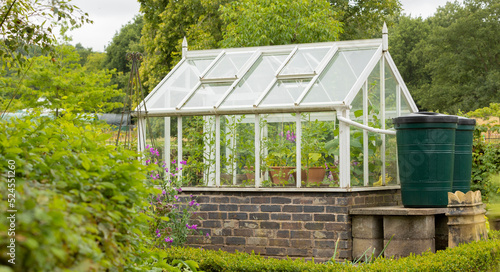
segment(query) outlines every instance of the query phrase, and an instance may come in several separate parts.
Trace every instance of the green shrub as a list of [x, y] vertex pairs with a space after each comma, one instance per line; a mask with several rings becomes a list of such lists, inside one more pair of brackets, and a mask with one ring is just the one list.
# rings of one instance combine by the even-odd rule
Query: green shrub
[[169, 263], [176, 259], [193, 260], [199, 264], [200, 270], [207, 271], [303, 271], [492, 271], [500, 265], [500, 242], [498, 232], [490, 234], [492, 240], [475, 242], [440, 251], [434, 254], [429, 252], [418, 256], [414, 255], [396, 260], [392, 259], [379, 258], [374, 263], [355, 266], [348, 263], [320, 264], [300, 259], [293, 260], [289, 259], [283, 260], [268, 258], [253, 254], [239, 253], [228, 253], [221, 250], [217, 251], [205, 250], [198, 248], [188, 248], [172, 247], [155, 256], [163, 258], [165, 262]]
[[[105, 127], [82, 119], [76, 116], [68, 115], [55, 119], [36, 117], [30, 117], [0, 121], [0, 161], [2, 176], [6, 176], [9, 165], [15, 165], [15, 202], [13, 208], [17, 209], [14, 235], [8, 234], [9, 223], [6, 215], [0, 218], [0, 265], [8, 265], [7, 246], [10, 239], [14, 237], [16, 246], [14, 271], [60, 271], [64, 270], [79, 271], [127, 270], [126, 266], [139, 261], [135, 255], [145, 240], [142, 233], [147, 231], [147, 216], [137, 212], [139, 208], [144, 207], [149, 191], [144, 185], [147, 170], [137, 159], [137, 152], [119, 149], [104, 143], [111, 136], [103, 133]], [[0, 208], [6, 212], [10, 193], [5, 181], [0, 188]]]

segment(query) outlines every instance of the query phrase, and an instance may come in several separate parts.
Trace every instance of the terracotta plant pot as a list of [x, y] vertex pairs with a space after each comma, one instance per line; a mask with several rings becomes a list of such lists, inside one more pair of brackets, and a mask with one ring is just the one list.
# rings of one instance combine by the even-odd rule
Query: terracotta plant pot
[[[247, 166], [244, 166], [246, 178], [248, 180], [253, 180], [251, 181], [255, 180], [255, 173], [254, 168], [252, 165], [249, 169]], [[262, 172], [261, 170], [261, 176], [265, 175], [264, 174], [263, 170]]]
[[321, 167], [311, 167], [307, 169], [309, 170], [303, 170], [301, 174], [302, 181], [306, 181], [306, 182], [311, 184], [320, 185], [324, 178], [326, 172], [325, 168]]
[[[287, 166], [271, 166], [270, 169], [269, 173], [271, 180], [274, 184], [281, 185], [287, 185], [287, 184], [291, 174], [293, 178], [295, 181], [296, 179], [295, 167]], [[293, 174], [289, 172], [294, 171]]]

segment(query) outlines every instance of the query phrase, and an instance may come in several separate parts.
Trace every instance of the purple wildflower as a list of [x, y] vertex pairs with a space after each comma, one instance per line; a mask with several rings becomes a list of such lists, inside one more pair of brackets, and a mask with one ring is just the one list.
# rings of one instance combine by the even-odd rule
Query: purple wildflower
[[172, 243], [173, 241], [174, 240], [170, 237], [166, 237], [165, 240], [165, 242]]
[[187, 165], [187, 162], [184, 160], [183, 159], [180, 163], [180, 164]]

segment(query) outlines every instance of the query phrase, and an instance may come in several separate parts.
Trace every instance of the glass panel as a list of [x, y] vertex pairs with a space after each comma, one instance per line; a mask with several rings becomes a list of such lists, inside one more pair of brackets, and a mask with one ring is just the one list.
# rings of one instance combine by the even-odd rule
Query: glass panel
[[262, 187], [281, 186], [296, 186], [296, 177], [295, 173], [296, 163], [296, 131], [295, 116], [291, 114], [271, 114], [263, 117], [264, 122], [263, 127], [264, 136], [261, 144], [265, 150], [264, 151], [265, 157], [263, 161], [265, 165], [264, 169], [268, 170], [268, 174], [262, 182]]
[[294, 80], [278, 80], [276, 84], [272, 88], [270, 92], [261, 103], [263, 105], [293, 105], [310, 81], [309, 79], [298, 79]]
[[402, 90], [401, 92], [401, 115], [404, 116], [410, 114], [412, 112], [411, 107], [410, 107], [405, 95], [404, 94]]
[[252, 55], [254, 52], [244, 52], [240, 53], [226, 53], [209, 71], [204, 78], [210, 79], [211, 78], [230, 78], [234, 77]]
[[312, 73], [317, 67], [331, 47], [321, 47], [319, 48], [304, 48], [298, 49], [294, 56], [293, 56], [288, 64], [284, 68], [279, 75], [307, 74]]
[[368, 144], [369, 152], [368, 156], [369, 164], [369, 186], [382, 186], [382, 175], [381, 177], [382, 168], [381, 151], [382, 139], [381, 134], [370, 132], [368, 132]]
[[363, 124], [363, 88], [361, 88], [351, 104], [350, 117], [350, 119], [359, 123]]
[[357, 79], [352, 69], [348, 69], [348, 63], [344, 57], [337, 53], [327, 66], [321, 75], [312, 87], [308, 94], [305, 97], [302, 103], [313, 103], [326, 102], [343, 101]]
[[376, 52], [376, 49], [367, 49], [363, 50], [342, 50], [341, 53], [347, 60], [350, 66], [353, 70], [357, 78], [358, 77], [359, 77], [362, 72], [363, 71], [375, 52]]
[[302, 171], [301, 175], [302, 187], [316, 187], [320, 186], [335, 187], [339, 187], [338, 170], [338, 130], [335, 125], [336, 113], [328, 112], [320, 112], [316, 113], [301, 113], [302, 127], [301, 158]]
[[397, 161], [396, 136], [394, 135], [387, 135], [385, 136], [386, 140], [386, 185], [393, 185], [397, 184]]
[[[183, 169], [183, 184], [190, 186], [204, 185], [215, 184], [215, 117], [211, 116], [188, 116], [183, 118], [183, 129], [182, 133], [184, 141], [183, 142], [183, 159], [188, 162]], [[171, 158], [177, 158], [177, 154], [173, 154]]]
[[249, 106], [251, 107], [265, 90], [275, 77], [275, 73], [287, 56], [288, 55], [276, 55], [274, 56], [261, 56], [252, 67], [245, 75], [238, 84], [232, 93], [228, 96], [221, 106], [221, 108], [232, 106]]
[[255, 182], [255, 173], [254, 168], [255, 160], [254, 149], [255, 137], [254, 135], [255, 131], [254, 116], [248, 118], [244, 115], [229, 115], [221, 117], [221, 185], [226, 186], [254, 186]]
[[351, 174], [351, 186], [364, 186], [363, 171], [363, 156], [364, 158], [363, 149], [363, 130], [357, 127], [351, 126], [350, 129], [350, 154], [351, 160], [350, 164]]
[[390, 66], [385, 61], [385, 111], [386, 125], [386, 129], [393, 128], [392, 120], [396, 117], [396, 96], [398, 85], [395, 77], [391, 70]]
[[162, 108], [175, 108], [182, 100], [195, 86], [199, 82], [199, 77], [202, 73], [213, 60], [213, 56], [212, 58], [189, 60], [183, 63], [156, 92], [153, 99], [149, 99], [146, 104], [147, 110]]
[[372, 71], [368, 78], [368, 102], [369, 126], [377, 128], [380, 128], [381, 126], [379, 115], [380, 111], [380, 66], [379, 61]]
[[214, 107], [215, 105], [226, 91], [227, 91], [230, 86], [230, 83], [212, 83], [210, 84], [202, 84], [188, 101], [182, 108], [201, 108]]

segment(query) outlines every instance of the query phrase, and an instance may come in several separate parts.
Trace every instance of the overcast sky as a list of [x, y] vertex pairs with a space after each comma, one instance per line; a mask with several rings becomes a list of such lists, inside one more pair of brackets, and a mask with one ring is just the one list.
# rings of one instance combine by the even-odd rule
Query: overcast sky
[[[135, 15], [139, 13], [140, 4], [135, 0], [72, 0], [74, 4], [89, 14], [90, 18], [95, 23], [86, 25], [81, 28], [73, 31], [69, 34], [73, 39], [72, 44], [80, 43], [85, 47], [90, 47], [95, 51], [102, 52], [112, 39], [115, 33], [124, 25], [132, 20]], [[410, 14], [414, 17], [421, 16], [425, 18], [432, 15], [436, 11], [437, 7], [445, 5], [446, 0], [400, 0], [402, 4], [405, 13]]]

